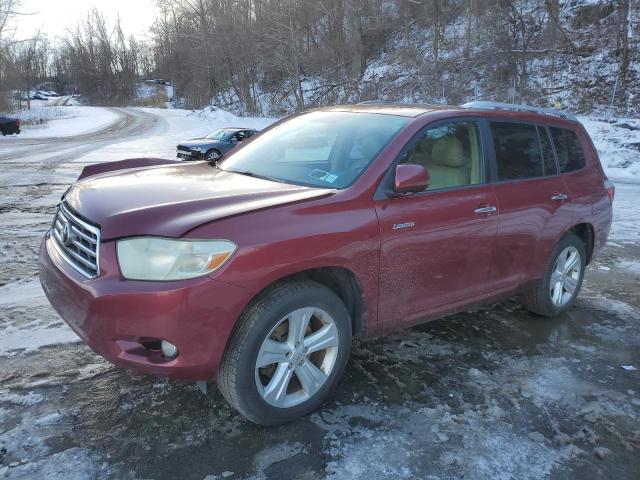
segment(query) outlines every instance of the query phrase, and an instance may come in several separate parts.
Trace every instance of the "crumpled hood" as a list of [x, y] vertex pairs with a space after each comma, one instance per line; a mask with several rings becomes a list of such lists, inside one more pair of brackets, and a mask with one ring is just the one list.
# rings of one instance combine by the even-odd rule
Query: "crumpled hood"
[[88, 220], [99, 225], [103, 240], [138, 235], [152, 235], [178, 237], [199, 225], [226, 217], [252, 211], [329, 195], [334, 190], [298, 186], [250, 177], [245, 175], [219, 170], [204, 162], [130, 169], [105, 173], [85, 178], [75, 183], [64, 196], [67, 204]]

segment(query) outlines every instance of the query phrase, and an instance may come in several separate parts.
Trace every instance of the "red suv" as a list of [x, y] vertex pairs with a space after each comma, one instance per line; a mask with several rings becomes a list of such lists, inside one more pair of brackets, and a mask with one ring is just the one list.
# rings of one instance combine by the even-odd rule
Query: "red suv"
[[606, 241], [612, 218], [613, 185], [608, 182], [587, 132], [573, 116], [558, 111], [477, 101], [460, 107], [383, 105], [358, 105], [324, 108], [289, 117], [249, 140], [222, 162], [180, 163], [149, 158], [89, 166], [65, 194], [41, 249], [41, 282], [52, 305], [91, 348], [114, 363], [143, 372], [199, 381], [215, 379], [229, 403], [252, 421], [262, 424], [279, 424], [313, 411], [328, 397], [340, 379], [349, 356], [352, 337], [373, 336], [519, 294], [526, 309], [550, 317], [571, 307], [581, 286], [586, 265]]

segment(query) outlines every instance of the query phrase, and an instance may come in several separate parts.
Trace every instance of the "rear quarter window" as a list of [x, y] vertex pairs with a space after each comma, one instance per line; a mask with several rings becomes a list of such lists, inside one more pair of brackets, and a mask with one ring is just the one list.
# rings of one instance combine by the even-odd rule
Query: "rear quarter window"
[[561, 173], [567, 173], [579, 170], [585, 166], [585, 156], [580, 142], [576, 134], [571, 130], [555, 127], [548, 127], [554, 143], [558, 162]]

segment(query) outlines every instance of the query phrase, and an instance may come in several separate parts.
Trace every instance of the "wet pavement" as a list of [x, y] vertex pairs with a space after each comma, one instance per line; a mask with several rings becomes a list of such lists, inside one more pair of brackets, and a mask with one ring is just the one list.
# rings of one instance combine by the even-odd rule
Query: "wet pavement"
[[[0, 352], [0, 478], [256, 479], [392, 479], [481, 478], [504, 479], [578, 478], [635, 479], [640, 475], [640, 370], [640, 357], [640, 243], [622, 237], [613, 239], [589, 269], [575, 308], [553, 321], [534, 316], [512, 301], [436, 321], [385, 337], [356, 342], [346, 375], [333, 398], [315, 414], [285, 426], [270, 428], [256, 427], [231, 410], [213, 387], [206, 397], [192, 384], [137, 375], [111, 365], [77, 342]], [[50, 184], [33, 178], [30, 185], [9, 186], [0, 190], [0, 339], [26, 330], [54, 334], [65, 328], [44, 299], [37, 285], [37, 247], [66, 183]], [[631, 203], [640, 197], [640, 186], [632, 186], [625, 195]], [[60, 163], [54, 173], [67, 177], [74, 167]]]

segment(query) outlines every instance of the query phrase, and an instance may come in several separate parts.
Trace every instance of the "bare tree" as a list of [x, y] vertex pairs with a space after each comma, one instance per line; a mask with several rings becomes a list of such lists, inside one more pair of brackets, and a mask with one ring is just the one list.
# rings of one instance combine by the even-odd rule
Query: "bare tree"
[[142, 56], [146, 53], [138, 41], [132, 38], [126, 38], [118, 18], [114, 26], [109, 26], [103, 16], [95, 9], [88, 14], [87, 19], [67, 34], [59, 53], [59, 66], [64, 66], [70, 81], [78, 86], [81, 92], [95, 104], [127, 104], [135, 95], [135, 86], [141, 70]]

